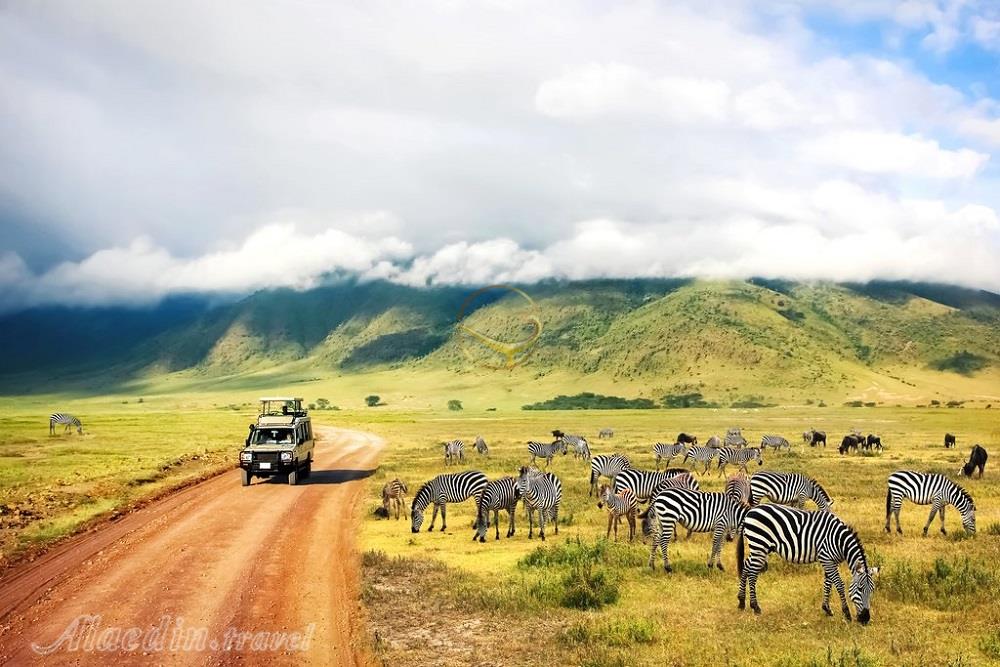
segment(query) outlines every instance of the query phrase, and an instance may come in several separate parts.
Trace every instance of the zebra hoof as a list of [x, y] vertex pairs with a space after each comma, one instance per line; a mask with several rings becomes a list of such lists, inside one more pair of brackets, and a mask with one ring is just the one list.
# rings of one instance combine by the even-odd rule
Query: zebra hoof
[[850, 611], [849, 608], [845, 607], [842, 610], [844, 614], [845, 619], [848, 623], [852, 621], [852, 616]]
[[673, 570], [672, 566], [668, 565], [665, 565], [664, 570], [664, 571], [668, 573], [672, 573], [674, 571]]
[[721, 563], [721, 562], [716, 564], [717, 570], [725, 572], [724, 567]]
[[480, 537], [479, 540], [480, 543], [485, 543], [485, 537]]
[[745, 610], [746, 606], [745, 599], [745, 597], [742, 597], [738, 596], [738, 609], [741, 610]]
[[829, 616], [833, 616], [832, 611], [827, 603], [822, 606], [822, 609], [828, 617]]
[[761, 611], [760, 607], [756, 604], [751, 603], [751, 608], [755, 615], [760, 615]]
[[940, 531], [942, 535], [946, 535], [947, 533], [945, 528], [941, 528]]
[[887, 534], [891, 533], [891, 530], [889, 525], [886, 525], [885, 527], [885, 531]]
[[924, 528], [923, 531], [923, 535], [926, 537], [928, 533], [928, 529], [926, 528]]

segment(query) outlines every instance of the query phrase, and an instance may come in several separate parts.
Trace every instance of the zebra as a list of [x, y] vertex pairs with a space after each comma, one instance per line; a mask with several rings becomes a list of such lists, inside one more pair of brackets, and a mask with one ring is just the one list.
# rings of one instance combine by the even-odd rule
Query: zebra
[[693, 445], [686, 450], [682, 465], [686, 464], [689, 458], [693, 461], [695, 465], [698, 463], [704, 463], [704, 468], [703, 473], [707, 471], [711, 463], [719, 454], [721, 450], [708, 447], [704, 447]]
[[461, 440], [455, 440], [442, 443], [444, 448], [445, 465], [449, 465], [453, 462], [458, 464], [464, 460], [464, 442]]
[[411, 533], [418, 533], [422, 524], [426, 507], [433, 503], [434, 507], [432, 518], [428, 531], [432, 530], [439, 510], [442, 518], [441, 532], [446, 529], [446, 503], [457, 503], [479, 495], [488, 483], [486, 476], [480, 471], [464, 471], [458, 473], [442, 474], [435, 477], [420, 488], [414, 497], [411, 506]]
[[717, 469], [719, 470], [720, 475], [724, 474], [727, 466], [731, 463], [739, 466], [741, 471], [747, 475], [747, 464], [751, 461], [756, 461], [759, 465], [763, 465], [761, 449], [756, 447], [741, 449], [728, 448], [719, 449]]
[[490, 513], [493, 512], [493, 521], [496, 532], [496, 540], [500, 540], [499, 527], [499, 513], [502, 508], [507, 512], [509, 519], [509, 525], [506, 536], [509, 538], [513, 536], [515, 531], [515, 520], [516, 508], [520, 495], [515, 478], [507, 476], [496, 480], [490, 481], [483, 490], [477, 500], [477, 517], [475, 526], [476, 530], [472, 541], [478, 539], [480, 543], [485, 542], [485, 536], [490, 524]]
[[656, 468], [659, 469], [661, 460], [666, 459], [666, 465], [669, 466], [672, 459], [679, 456], [687, 451], [687, 447], [680, 443], [670, 444], [658, 442], [653, 445], [653, 452], [656, 457]]
[[538, 456], [546, 460], [546, 467], [551, 463], [552, 459], [556, 453], [561, 452], [565, 456], [567, 451], [566, 442], [560, 439], [550, 443], [542, 443], [534, 441], [528, 441], [527, 448], [532, 457], [531, 463], [533, 466]]
[[689, 537], [692, 532], [713, 532], [712, 550], [707, 565], [710, 570], [714, 564], [719, 570], [724, 570], [721, 560], [722, 540], [738, 530], [749, 507], [750, 486], [745, 477], [737, 475], [727, 480], [725, 492], [704, 493], [687, 489], [667, 489], [656, 495], [647, 511], [643, 515], [643, 531], [653, 536], [652, 545], [648, 565], [654, 570], [657, 549], [662, 553], [665, 572], [673, 572], [669, 562], [668, 547], [674, 536], [678, 523], [687, 528]]
[[407, 516], [405, 508], [405, 497], [408, 490], [407, 485], [397, 478], [396, 478], [384, 485], [382, 492], [382, 503], [386, 518], [390, 517], [390, 507], [394, 508], [397, 521], [400, 517], [400, 512], [402, 511], [404, 518]]
[[728, 429], [724, 441], [724, 446], [729, 447], [735, 447], [737, 448], [746, 446], [748, 444], [745, 438], [742, 436], [740, 428], [733, 427]]
[[558, 535], [558, 512], [562, 497], [562, 487], [561, 482], [557, 476], [551, 473], [545, 473], [522, 465], [517, 480], [517, 486], [528, 510], [529, 524], [529, 539], [533, 538], [533, 523], [534, 511], [537, 510], [539, 515], [539, 534], [541, 539], [545, 541], [545, 522], [547, 517], [551, 519], [555, 527], [555, 534]]
[[50, 430], [50, 435], [55, 435], [55, 424], [60, 424], [65, 426], [64, 433], [68, 432], [70, 428], [75, 427], [78, 434], [82, 435], [82, 422], [76, 417], [66, 413], [52, 413], [49, 418]]
[[591, 453], [589, 448], [589, 444], [585, 437], [581, 436], [566, 434], [558, 430], [553, 432], [558, 441], [562, 441], [565, 445], [573, 447], [574, 458], [581, 458], [587, 460], [591, 459]]
[[628, 468], [619, 473], [613, 482], [613, 487], [615, 494], [627, 488], [632, 491], [640, 501], [646, 502], [651, 498], [658, 487], [670, 478], [681, 475], [691, 475], [685, 468], [669, 468], [663, 471], [651, 471]]
[[765, 504], [750, 509], [744, 517], [742, 534], [737, 541], [737, 560], [740, 577], [738, 596], [738, 609], [745, 609], [746, 589], [749, 584], [750, 606], [756, 615], [761, 613], [756, 591], [757, 580], [771, 552], [776, 552], [787, 561], [801, 564], [819, 562], [824, 569], [824, 596], [822, 608], [827, 615], [833, 616], [829, 604], [831, 587], [836, 587], [841, 600], [844, 615], [849, 621], [851, 617], [844, 585], [838, 569], [839, 563], [846, 561], [852, 576], [849, 591], [860, 623], [867, 624], [871, 619], [870, 606], [874, 588], [873, 579], [879, 568], [870, 568], [863, 546], [856, 532], [833, 513], [824, 511], [808, 511], [776, 504]]
[[717, 435], [713, 435], [706, 441], [705, 446], [708, 447], [718, 449], [723, 446], [722, 441]]
[[923, 530], [925, 537], [936, 513], [940, 515], [941, 526], [940, 532], [945, 535], [945, 507], [949, 504], [954, 505], [961, 515], [963, 527], [970, 536], [976, 532], [975, 507], [973, 499], [966, 490], [943, 475], [932, 473], [924, 473], [903, 470], [890, 473], [887, 483], [885, 531], [890, 532], [890, 517], [895, 516], [897, 533], [902, 534], [899, 517], [903, 499], [908, 499], [919, 505], [931, 505], [932, 509]]
[[815, 480], [803, 474], [771, 471], [762, 471], [750, 477], [751, 499], [751, 505], [758, 505], [763, 498], [767, 498], [773, 502], [803, 508], [807, 499], [811, 499], [817, 505], [820, 510], [829, 510], [834, 501], [830, 497], [824, 488]]
[[598, 481], [601, 476], [608, 477], [613, 485], [618, 474], [631, 467], [630, 461], [626, 456], [615, 453], [616, 454], [594, 456], [591, 460], [590, 491], [588, 495], [593, 496], [598, 489]]
[[603, 508], [606, 504], [609, 516], [606, 539], [610, 539], [612, 524], [614, 527], [615, 539], [617, 543], [617, 531], [621, 517], [625, 516], [629, 525], [629, 542], [634, 541], [635, 531], [635, 518], [637, 507], [637, 499], [634, 493], [629, 489], [624, 489], [619, 492], [615, 493], [609, 485], [601, 485], [598, 495], [599, 500], [597, 504], [598, 508]]
[[614, 437], [614, 430], [610, 428], [604, 428], [599, 431], [598, 437], [601, 439], [611, 438]]
[[651, 497], [655, 497], [660, 492], [668, 488], [684, 488], [696, 491], [700, 490], [698, 481], [692, 473], [685, 471], [676, 474], [666, 479], [654, 488]]
[[477, 452], [481, 455], [485, 456], [489, 456], [489, 449], [487, 444], [481, 435], [477, 435], [474, 442], [474, 446]]
[[777, 451], [783, 448], [790, 451], [790, 444], [788, 440], [782, 436], [772, 435], [764, 435], [761, 440], [760, 449], [766, 449], [769, 445], [773, 450]]

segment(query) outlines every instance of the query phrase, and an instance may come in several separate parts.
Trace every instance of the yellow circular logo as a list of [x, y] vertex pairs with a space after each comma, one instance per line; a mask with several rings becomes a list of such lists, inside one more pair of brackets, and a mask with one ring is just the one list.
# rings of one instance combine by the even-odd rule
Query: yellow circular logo
[[[511, 369], [525, 362], [541, 335], [542, 327], [538, 306], [529, 295], [520, 289], [509, 285], [498, 284], [484, 287], [470, 294], [463, 303], [456, 319], [456, 331], [461, 336], [463, 352], [471, 362], [496, 370]], [[510, 342], [500, 339], [496, 333], [486, 333], [473, 327], [466, 323], [466, 318], [476, 311], [476, 302], [493, 295], [498, 292], [505, 292], [518, 298], [525, 306], [515, 315], [507, 316], [501, 313], [504, 320], [498, 323], [494, 321], [476, 323], [480, 328], [503, 329], [506, 336], [511, 336], [510, 332], [518, 323], [522, 331], [528, 330], [528, 335]], [[495, 300], [504, 299], [502, 295]]]

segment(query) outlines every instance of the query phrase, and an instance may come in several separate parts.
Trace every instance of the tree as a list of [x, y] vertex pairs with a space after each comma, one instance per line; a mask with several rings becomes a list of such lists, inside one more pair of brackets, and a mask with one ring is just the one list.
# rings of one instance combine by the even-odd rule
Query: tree
[[329, 409], [329, 403], [328, 399], [322, 398], [318, 398], [316, 402], [317, 408], [321, 410]]
[[311, 410], [315, 410], [316, 408], [316, 404], [314, 403], [309, 403], [308, 405], [308, 409]]
[[365, 401], [368, 407], [373, 407], [378, 406], [381, 402], [380, 396], [376, 395], [370, 395], [365, 397]]
[[456, 399], [452, 399], [448, 401], [448, 409], [452, 411], [459, 411], [463, 410], [463, 406], [461, 401]]

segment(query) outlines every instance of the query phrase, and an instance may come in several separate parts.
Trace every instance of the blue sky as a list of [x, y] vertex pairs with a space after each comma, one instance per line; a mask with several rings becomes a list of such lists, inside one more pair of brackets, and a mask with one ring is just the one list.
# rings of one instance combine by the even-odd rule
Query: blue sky
[[774, 277], [808, 280], [933, 279], [1000, 291], [995, 259], [1000, 248], [1000, 4], [974, 0], [736, 0], [615, 3], [439, 0], [411, 5], [385, 1], [293, 4], [294, 11], [256, 0], [232, 8], [187, 0], [161, 5], [105, 0], [39, 3], [15, 0], [0, 6], [0, 193], [0, 311], [48, 303], [146, 303], [176, 292], [241, 292], [277, 284], [306, 289], [332, 271], [417, 285], [637, 276]]

